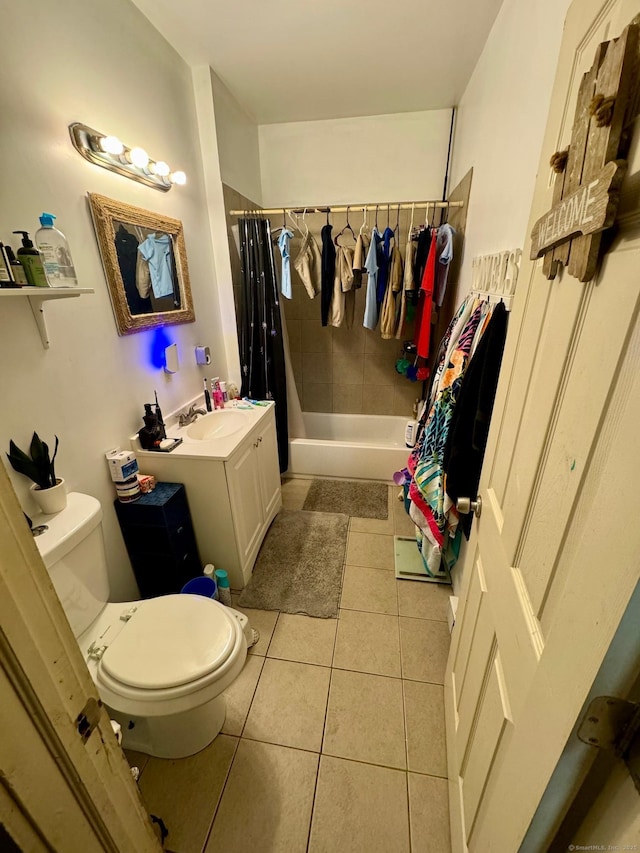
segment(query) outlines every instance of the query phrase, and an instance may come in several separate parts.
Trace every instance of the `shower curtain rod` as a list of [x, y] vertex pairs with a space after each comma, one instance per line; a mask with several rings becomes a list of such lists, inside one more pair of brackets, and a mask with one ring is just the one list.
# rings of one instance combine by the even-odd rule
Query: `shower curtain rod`
[[414, 202], [387, 202], [376, 204], [363, 204], [332, 206], [316, 206], [262, 209], [252, 210], [229, 210], [229, 216], [243, 216], [293, 213], [292, 214], [332, 213], [357, 211], [372, 212], [383, 210], [388, 207], [392, 210], [404, 210], [419, 209], [423, 207], [436, 208], [459, 208], [464, 206], [464, 201], [423, 200]]

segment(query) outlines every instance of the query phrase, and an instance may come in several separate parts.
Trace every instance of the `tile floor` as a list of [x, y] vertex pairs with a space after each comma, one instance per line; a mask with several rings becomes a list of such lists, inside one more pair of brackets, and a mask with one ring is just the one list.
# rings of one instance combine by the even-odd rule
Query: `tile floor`
[[[393, 571], [393, 535], [413, 534], [405, 513], [390, 487], [388, 520], [351, 519], [339, 620], [326, 620], [259, 610], [246, 611], [262, 638], [249, 654], [243, 672], [227, 693], [227, 718], [222, 732], [208, 748], [190, 758], [170, 762], [129, 752], [129, 760], [141, 768], [140, 788], [150, 813], [161, 816], [170, 830], [166, 848], [177, 853], [277, 853], [430, 853], [450, 851], [443, 700], [443, 680], [449, 641], [446, 610], [450, 587], [396, 580]], [[301, 510], [310, 481], [288, 480], [283, 483], [284, 507]]]

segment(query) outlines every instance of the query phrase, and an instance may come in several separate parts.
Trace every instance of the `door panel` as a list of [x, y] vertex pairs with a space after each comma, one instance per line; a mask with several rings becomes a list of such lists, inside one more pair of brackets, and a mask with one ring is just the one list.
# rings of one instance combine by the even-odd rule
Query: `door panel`
[[257, 450], [261, 492], [264, 511], [264, 519], [269, 518], [281, 502], [281, 483], [278, 456], [276, 430], [274, 418], [270, 417], [260, 437], [261, 439]]
[[262, 498], [260, 488], [256, 442], [252, 440], [225, 464], [227, 475], [232, 514], [241, 566], [245, 567], [260, 535], [263, 523]]
[[[574, 723], [638, 578], [639, 525], [632, 524], [627, 510], [634, 505], [640, 466], [632, 434], [640, 418], [640, 276], [640, 213], [637, 189], [633, 199], [626, 189], [624, 220], [596, 279], [584, 285], [565, 272], [550, 283], [542, 274], [542, 262], [529, 262], [527, 238], [518, 292], [515, 298], [480, 489], [484, 506], [462, 561], [461, 614], [454, 629], [445, 685], [453, 850], [517, 850]], [[602, 39], [617, 37], [637, 12], [627, 0], [575, 0], [568, 14], [530, 219], [531, 224], [553, 205], [549, 155], [569, 144], [578, 90]], [[626, 185], [640, 180], [637, 140], [632, 149]]]

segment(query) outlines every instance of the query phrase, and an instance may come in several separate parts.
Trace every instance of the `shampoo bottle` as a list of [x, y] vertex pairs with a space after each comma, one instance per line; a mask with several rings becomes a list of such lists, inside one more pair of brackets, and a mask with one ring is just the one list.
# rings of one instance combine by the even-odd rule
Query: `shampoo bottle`
[[12, 233], [22, 234], [22, 247], [17, 251], [18, 259], [24, 268], [28, 284], [32, 286], [43, 287], [47, 287], [48, 285], [41, 256], [31, 240], [27, 231], [23, 231], [17, 230]]
[[22, 286], [28, 284], [25, 268], [23, 266], [16, 258], [12, 249], [8, 244], [4, 248], [8, 259], [12, 274], [13, 281]]
[[36, 232], [35, 237], [36, 246], [43, 256], [45, 275], [50, 287], [64, 287], [77, 286], [77, 279], [68, 243], [63, 233], [54, 227], [55, 214], [43, 213], [40, 217], [41, 228]]

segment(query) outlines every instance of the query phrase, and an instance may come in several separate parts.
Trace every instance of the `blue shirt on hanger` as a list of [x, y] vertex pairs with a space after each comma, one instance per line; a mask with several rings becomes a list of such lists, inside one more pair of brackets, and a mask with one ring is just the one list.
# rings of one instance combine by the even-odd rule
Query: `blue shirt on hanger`
[[376, 295], [377, 289], [378, 264], [377, 257], [377, 249], [382, 237], [374, 225], [371, 235], [371, 241], [365, 264], [365, 268], [368, 274], [368, 280], [365, 301], [365, 308], [363, 324], [364, 327], [372, 330], [376, 327], [378, 320], [378, 307]]
[[292, 288], [290, 266], [290, 260], [289, 241], [295, 235], [287, 228], [283, 228], [278, 239], [278, 246], [282, 256], [281, 279], [281, 293], [288, 299], [292, 299]]
[[167, 234], [160, 234], [159, 236], [154, 233], [148, 236], [138, 248], [141, 255], [148, 263], [153, 293], [156, 298], [172, 295], [174, 291], [174, 287], [171, 252], [171, 237]]

